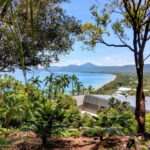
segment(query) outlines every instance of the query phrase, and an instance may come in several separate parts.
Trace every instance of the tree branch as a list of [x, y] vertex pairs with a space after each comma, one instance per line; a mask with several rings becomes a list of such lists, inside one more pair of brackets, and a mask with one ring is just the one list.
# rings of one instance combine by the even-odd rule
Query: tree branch
[[[143, 16], [143, 20], [149, 16], [150, 15], [150, 11], [147, 15], [147, 11], [149, 6], [150, 1], [148, 1], [148, 3], [146, 0], [144, 5], [146, 5], [145, 12]], [[147, 4], [145, 3], [147, 2]]]
[[131, 0], [133, 5], [134, 12], [136, 12], [135, 4], [134, 0]]
[[126, 47], [127, 47], [132, 51], [134, 52], [134, 50], [124, 41], [123, 40], [118, 33], [114, 33], [118, 36], [119, 40], [124, 44], [122, 45], [126, 45]]
[[125, 44], [110, 44], [106, 42], [102, 39], [101, 38], [100, 43], [107, 45], [105, 46], [116, 47], [125, 47], [129, 48], [132, 52], [134, 52], [134, 48], [133, 50], [129, 45]]
[[144, 48], [148, 37], [147, 38], [148, 35], [150, 23], [150, 17], [149, 15], [148, 21], [145, 28], [144, 36], [142, 44], [143, 49]]
[[112, 13], [116, 13], [122, 15], [123, 15], [123, 13], [115, 10], [112, 10]]
[[139, 2], [137, 6], [137, 13], [141, 4], [142, 0], [139, 0]]
[[126, 0], [123, 0], [124, 6], [131, 19], [135, 20], [134, 19], [134, 18], [131, 13], [127, 5], [127, 4]]
[[144, 58], [143, 62], [149, 58], [150, 57], [150, 53], [148, 56]]

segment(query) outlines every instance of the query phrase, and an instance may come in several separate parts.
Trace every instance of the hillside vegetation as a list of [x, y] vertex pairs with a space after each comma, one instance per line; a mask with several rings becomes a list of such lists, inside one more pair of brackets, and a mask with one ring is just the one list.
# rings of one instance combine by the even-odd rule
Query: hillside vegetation
[[[131, 95], [135, 95], [135, 91], [137, 84], [137, 79], [136, 74], [117, 74], [117, 76], [115, 80], [105, 85], [101, 88], [100, 88], [94, 92], [92, 93], [97, 94], [106, 94], [110, 95], [114, 94], [117, 90], [118, 88], [123, 87], [131, 88], [132, 90], [127, 94]], [[145, 95], [148, 96], [150, 96], [150, 76], [149, 74], [145, 74], [144, 77], [144, 89], [149, 91], [145, 91]]]

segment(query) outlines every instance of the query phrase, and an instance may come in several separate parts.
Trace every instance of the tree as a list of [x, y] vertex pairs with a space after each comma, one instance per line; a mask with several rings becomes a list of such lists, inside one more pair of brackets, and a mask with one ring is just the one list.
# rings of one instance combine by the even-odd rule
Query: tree
[[64, 94], [65, 90], [65, 88], [69, 86], [70, 80], [68, 75], [66, 74], [63, 75], [63, 74], [59, 76], [59, 78], [61, 81], [61, 86], [60, 84], [61, 88], [61, 93]]
[[32, 77], [27, 81], [31, 82], [31, 84], [35, 85], [37, 88], [41, 86], [40, 84], [43, 82], [39, 79], [39, 76], [34, 77], [36, 78]]
[[51, 85], [54, 80], [54, 73], [51, 73], [50, 76], [46, 76], [44, 80], [45, 82], [45, 86], [49, 85], [48, 86], [50, 85], [50, 83]]
[[87, 88], [88, 95], [89, 94], [91, 94], [94, 90], [93, 86], [91, 85], [90, 84]]
[[45, 86], [48, 86], [48, 98], [52, 99], [50, 98], [52, 98], [53, 86], [54, 81], [55, 77], [54, 78], [54, 73], [51, 73], [50, 76], [46, 76], [44, 80], [45, 82]]
[[[98, 11], [98, 7], [94, 6], [90, 9], [92, 14], [95, 19], [95, 24], [89, 23], [85, 23], [83, 26], [83, 33], [87, 35], [82, 37], [81, 36], [81, 40], [84, 40], [86, 45], [87, 44], [93, 47], [97, 44], [95, 43], [100, 43], [110, 47], [122, 48], [123, 47], [128, 49], [133, 52], [135, 63], [136, 70], [138, 81], [136, 93], [136, 108], [135, 113], [136, 119], [138, 123], [138, 128], [137, 132], [140, 133], [144, 133], [145, 131], [145, 98], [143, 88], [143, 73], [144, 63], [147, 58], [150, 57], [150, 54], [146, 56], [145, 57], [144, 52], [146, 48], [146, 44], [149, 42], [150, 38], [150, 1], [148, 0], [143, 0], [145, 1], [139, 0], [114, 0], [111, 2], [109, 2], [105, 5], [103, 11], [102, 9], [99, 15]], [[116, 43], [109, 43], [108, 37], [110, 36], [114, 38], [117, 38]], [[115, 16], [113, 15], [117, 15], [117, 19], [111, 19]]]
[[84, 88], [83, 83], [78, 81], [76, 84], [76, 94], [79, 95], [84, 93]]
[[77, 83], [79, 79], [77, 77], [74, 73], [71, 77], [70, 75], [70, 78], [72, 86], [72, 91], [71, 92], [73, 97], [74, 93], [74, 87]]
[[[2, 19], [0, 21], [0, 71], [10, 71], [16, 68], [21, 68], [25, 70], [32, 66], [44, 65], [48, 65], [54, 61], [58, 61], [58, 55], [68, 53], [71, 48], [74, 41], [74, 35], [79, 34], [80, 26], [77, 20], [73, 17], [68, 16], [59, 5], [62, 2], [68, 1], [66, 0], [61, 0], [57, 1], [53, 0], [45, 0], [47, 1], [41, 0], [37, 2], [37, 3], [31, 0], [23, 1], [9, 1], [11, 4], [8, 10], [5, 9], [5, 4], [6, 4], [3, 0], [0, 6], [0, 14]], [[28, 5], [29, 1], [32, 9], [30, 11]]]

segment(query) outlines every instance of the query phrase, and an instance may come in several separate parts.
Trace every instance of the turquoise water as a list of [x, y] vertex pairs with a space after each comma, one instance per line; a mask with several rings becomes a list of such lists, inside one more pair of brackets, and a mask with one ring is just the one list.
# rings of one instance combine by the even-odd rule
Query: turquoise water
[[[116, 76], [112, 74], [108, 74], [96, 73], [81, 73], [73, 72], [75, 73], [71, 72], [57, 72], [54, 74], [58, 75], [62, 74], [66, 74], [70, 75], [74, 74], [78, 77], [80, 82], [82, 82], [85, 87], [89, 87], [87, 86], [91, 85], [95, 88], [98, 88], [115, 79]], [[41, 81], [42, 80], [45, 78], [45, 77], [50, 75], [51, 73], [47, 71], [35, 71], [33, 72], [28, 72], [27, 75], [27, 79], [31, 78], [33, 75], [34, 77], [39, 76]], [[13, 76], [17, 79], [23, 82], [24, 82], [24, 79], [23, 74], [21, 70], [17, 70], [16, 72], [12, 73], [8, 73], [8, 74]], [[1, 74], [3, 74], [2, 72]]]

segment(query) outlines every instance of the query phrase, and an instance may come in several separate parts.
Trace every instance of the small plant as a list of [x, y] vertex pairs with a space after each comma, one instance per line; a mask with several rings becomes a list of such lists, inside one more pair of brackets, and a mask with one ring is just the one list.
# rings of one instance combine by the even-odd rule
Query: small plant
[[[34, 114], [34, 117], [35, 119], [31, 121], [28, 125], [29, 126], [29, 130], [31, 130], [38, 134], [41, 137], [42, 141], [42, 145], [46, 145], [47, 143], [47, 137], [51, 137], [53, 131], [61, 126], [61, 124], [63, 117], [64, 113], [62, 109], [57, 109], [57, 104], [53, 102], [47, 102], [44, 104], [39, 108], [38, 108]], [[25, 129], [24, 127], [23, 130]]]
[[81, 131], [77, 129], [66, 129], [65, 131], [61, 131], [61, 135], [65, 136], [63, 137], [68, 137], [72, 136], [76, 138], [81, 136]]

